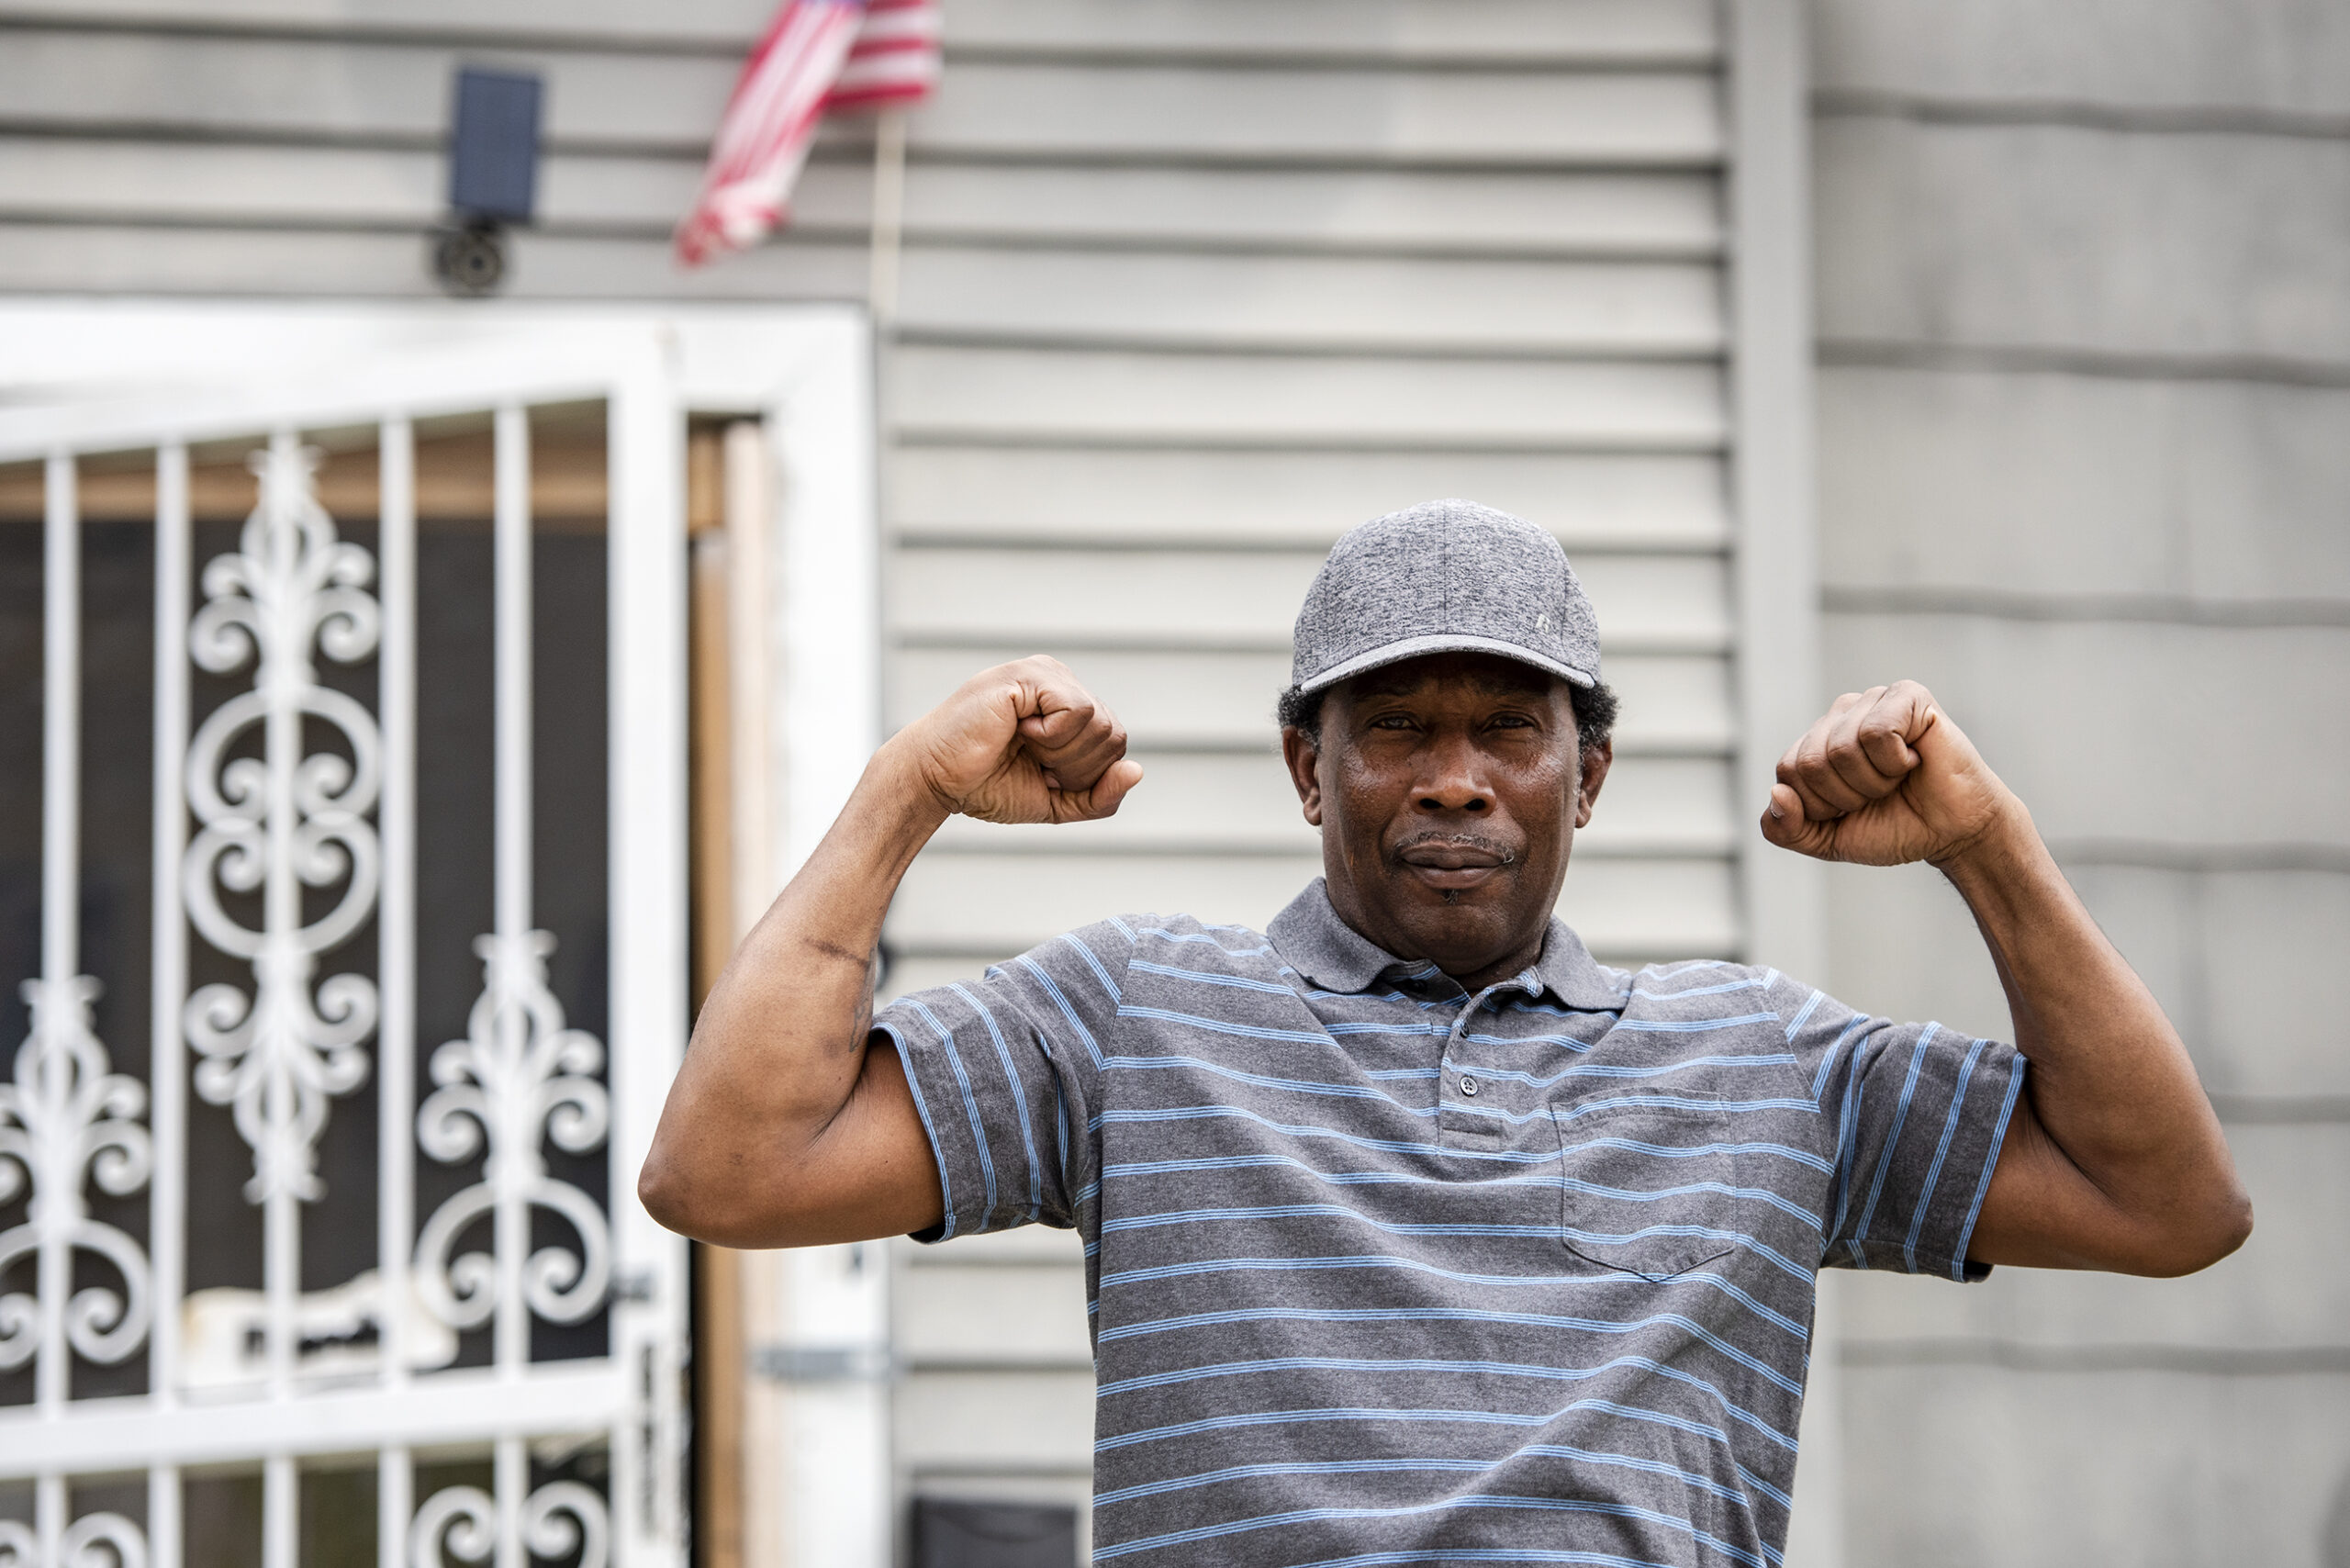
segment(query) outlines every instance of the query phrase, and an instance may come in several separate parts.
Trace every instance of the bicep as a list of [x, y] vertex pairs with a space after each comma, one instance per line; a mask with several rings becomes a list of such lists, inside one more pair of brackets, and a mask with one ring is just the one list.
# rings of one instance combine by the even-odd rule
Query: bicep
[[2018, 1099], [1966, 1251], [1971, 1261], [1989, 1265], [2085, 1269], [2110, 1268], [2128, 1252], [2134, 1235], [2125, 1217], [2046, 1132], [2027, 1093]]
[[895, 1049], [886, 1035], [870, 1035], [858, 1081], [838, 1114], [773, 1173], [774, 1188], [764, 1204], [763, 1234], [741, 1244], [759, 1247], [799, 1247], [874, 1239], [932, 1228], [944, 1219], [943, 1195], [934, 1152]]

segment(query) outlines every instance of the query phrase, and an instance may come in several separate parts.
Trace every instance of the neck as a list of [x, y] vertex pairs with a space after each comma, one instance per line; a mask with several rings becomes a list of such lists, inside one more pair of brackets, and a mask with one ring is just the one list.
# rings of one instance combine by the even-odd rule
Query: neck
[[1452, 980], [1472, 992], [1520, 973], [1539, 959], [1550, 925], [1547, 917], [1530, 930], [1511, 934], [1497, 952], [1492, 946], [1466, 952], [1442, 950], [1442, 946], [1414, 938], [1398, 922], [1376, 920], [1354, 894], [1355, 890], [1333, 881], [1326, 886], [1333, 911], [1347, 926], [1373, 946], [1399, 959], [1432, 962]]
[[1539, 960], [1542, 947], [1542, 936], [1539, 933], [1531, 942], [1521, 946], [1504, 958], [1492, 963], [1464, 971], [1444, 965], [1438, 966], [1466, 990], [1473, 992], [1522, 972]]

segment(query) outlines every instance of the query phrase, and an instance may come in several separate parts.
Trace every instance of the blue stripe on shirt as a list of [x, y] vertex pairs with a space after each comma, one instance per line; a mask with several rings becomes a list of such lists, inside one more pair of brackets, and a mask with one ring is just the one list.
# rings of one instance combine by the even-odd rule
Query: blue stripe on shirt
[[[1118, 1003], [1122, 999], [1121, 989], [1112, 979], [1099, 958], [1087, 945], [1080, 941], [1072, 934], [1066, 934], [1057, 939], [1080, 954], [1088, 969], [1091, 971], [1113, 1003]], [[1132, 941], [1134, 934], [1119, 925], [1120, 930]]]
[[1922, 1184], [1903, 1248], [1905, 1267], [1913, 1272], [1917, 1271], [1917, 1249], [1942, 1172], [1961, 1122], [1961, 1117], [1971, 1085], [1975, 1068], [1987, 1043], [1979, 1037], [1974, 1041], [1958, 1071], [1953, 1094], [1936, 1151]]
[[1102, 1065], [1103, 1055], [1092, 1033], [1088, 1029], [1066, 993], [1051, 975], [1032, 958], [1024, 955], [1014, 961], [1042, 985], [1085, 1048], [1097, 1071]]
[[983, 1177], [984, 1213], [991, 1215], [997, 1205], [997, 1183], [989, 1141], [979, 1103], [973, 1092], [970, 1078], [951, 1032], [918, 997], [901, 998], [899, 1005], [907, 1006], [930, 1025], [945, 1050], [964, 1103]]
[[1245, 1322], [1366, 1323], [1385, 1322], [1460, 1322], [1540, 1327], [1603, 1334], [1628, 1334], [1661, 1325], [1674, 1327], [1704, 1342], [1722, 1355], [1791, 1393], [1801, 1394], [1802, 1383], [1733, 1345], [1684, 1313], [1658, 1313], [1625, 1320], [1539, 1313], [1508, 1313], [1469, 1307], [1288, 1308], [1267, 1307], [1191, 1314], [1180, 1317], [1151, 1320], [1102, 1330], [1100, 1338], [1109, 1340]]
[[1472, 1495], [1452, 1496], [1432, 1502], [1381, 1507], [1326, 1507], [1306, 1508], [1178, 1530], [1095, 1549], [1096, 1560], [1226, 1537], [1235, 1534], [1299, 1523], [1343, 1519], [1393, 1518], [1455, 1509], [1512, 1508], [1596, 1514], [1643, 1521], [1689, 1535], [1695, 1541], [1752, 1568], [1773, 1568], [1767, 1560], [1756, 1552], [1715, 1537], [1683, 1518], [1630, 1504], [1555, 1497]]
[[[1302, 1558], [1675, 1563], [1734, 1559], [1639, 1517], [1509, 1509], [1516, 1493], [1645, 1507], [1775, 1564], [1808, 1361], [1814, 1269], [1853, 1239], [1860, 1261], [1965, 1274], [1966, 1235], [1986, 1207], [2006, 1047], [1866, 1018], [1776, 971], [1705, 961], [1635, 975], [1594, 964], [1570, 935], [1508, 979], [1472, 992], [1427, 961], [1380, 956], [1328, 910], [1271, 939], [1179, 916], [1113, 920], [886, 1012], [963, 1233], [1044, 1218], [1080, 1228], [1105, 1437], [1096, 1540], [1147, 1563], [1212, 1556], [1223, 1568], [1292, 1568]], [[1232, 1529], [1147, 1551], [1133, 1543], [1330, 1506], [1412, 1504], [1454, 1491], [1496, 1502], [1387, 1522], [1344, 1520]], [[1025, 1151], [1027, 1206], [992, 1191], [1004, 1149]], [[1612, 1369], [1578, 1383], [1560, 1369]]]
[[1985, 1159], [1974, 1197], [1958, 1232], [1958, 1245], [1953, 1249], [1952, 1278], [1963, 1282], [1966, 1278], [1965, 1268], [1972, 1238], [2000, 1156], [2028, 1069], [2027, 1058], [2019, 1053], [2010, 1058], [2009, 1078], [1997, 1126]]
[[[907, 1059], [908, 1043], [895, 1025], [878, 1021], [874, 1027], [888, 1036], [900, 1054], [902, 1071], [921, 1124], [934, 1152], [942, 1148], [914, 1064]], [[956, 1235], [957, 1223], [947, 1160], [941, 1159], [937, 1162], [945, 1215], [940, 1239], [944, 1240]]]
[[[1389, 1255], [1362, 1254], [1330, 1257], [1257, 1258], [1222, 1258], [1106, 1271], [1100, 1278], [1102, 1287], [1237, 1271], [1297, 1271], [1398, 1269], [1466, 1284], [1508, 1288], [1606, 1287], [1657, 1289], [1659, 1283], [1630, 1273], [1544, 1275], [1480, 1274], [1445, 1269], [1416, 1260]], [[1703, 1288], [1726, 1295], [1780, 1329], [1807, 1343], [1809, 1328], [1767, 1305], [1717, 1271], [1701, 1270], [1681, 1274], [1665, 1282], [1673, 1287]]]
[[990, 1037], [1013, 1096], [1014, 1115], [1027, 1165], [1029, 1192], [1028, 1213], [1032, 1219], [1039, 1215], [1042, 1206], [1042, 1168], [1039, 1162], [1026, 1093], [1006, 1040], [991, 1012], [959, 983], [948, 987], [974, 1009]]
[[1860, 1243], [1869, 1238], [1876, 1206], [1899, 1145], [1908, 1110], [1926, 1059], [1927, 1049], [1936, 1031], [1931, 1025], [1916, 1043], [1885, 1145], [1878, 1160], [1870, 1192], [1857, 1222], [1851, 1247], [1856, 1262], [1865, 1269], [1867, 1262]]

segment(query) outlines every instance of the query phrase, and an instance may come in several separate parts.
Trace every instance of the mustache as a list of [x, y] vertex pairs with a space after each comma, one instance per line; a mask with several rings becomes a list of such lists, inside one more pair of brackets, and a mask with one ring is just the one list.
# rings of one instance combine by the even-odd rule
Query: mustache
[[1473, 852], [1493, 857], [1502, 866], [1515, 865], [1522, 857], [1520, 850], [1497, 839], [1476, 834], [1427, 829], [1394, 845], [1388, 853], [1391, 859], [1399, 860], [1414, 850], [1430, 847]]

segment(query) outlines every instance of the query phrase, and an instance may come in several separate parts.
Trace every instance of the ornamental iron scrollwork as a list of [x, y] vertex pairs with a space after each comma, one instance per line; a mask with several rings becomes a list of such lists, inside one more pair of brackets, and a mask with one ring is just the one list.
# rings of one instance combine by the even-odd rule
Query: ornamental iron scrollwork
[[151, 1312], [149, 1262], [138, 1242], [118, 1228], [88, 1216], [84, 1180], [109, 1195], [127, 1196], [145, 1185], [152, 1168], [149, 1130], [135, 1120], [145, 1110], [146, 1090], [135, 1078], [111, 1072], [108, 1055], [92, 1029], [91, 1006], [100, 989], [95, 978], [83, 974], [58, 980], [29, 980], [20, 989], [30, 1009], [31, 1027], [16, 1058], [14, 1081], [0, 1085], [0, 1203], [29, 1191], [26, 1220], [0, 1236], [0, 1276], [28, 1255], [40, 1258], [39, 1296], [19, 1292], [0, 1295], [0, 1369], [20, 1367], [40, 1349], [46, 1334], [41, 1297], [70, 1289], [73, 1255], [90, 1252], [105, 1259], [121, 1278], [121, 1292], [94, 1285], [75, 1293], [62, 1305], [62, 1327], [70, 1349], [90, 1361], [106, 1365], [125, 1360], [144, 1339]]
[[[183, 1010], [186, 1036], [199, 1056], [194, 1085], [209, 1103], [232, 1106], [237, 1129], [255, 1154], [248, 1200], [319, 1198], [316, 1154], [331, 1100], [363, 1082], [378, 1003], [373, 981], [351, 972], [311, 984], [319, 958], [349, 939], [373, 913], [380, 878], [380, 844], [367, 817], [380, 792], [381, 743], [375, 721], [356, 700], [319, 684], [312, 649], [344, 665], [366, 658], [377, 646], [380, 608], [365, 589], [374, 571], [368, 551], [341, 540], [314, 492], [315, 454], [282, 434], [252, 460], [261, 490], [236, 552], [215, 557], [201, 577], [207, 601], [190, 623], [190, 655], [202, 669], [227, 676], [252, 662], [254, 683], [214, 710], [193, 737], [187, 756], [188, 800], [200, 825], [186, 851], [183, 884], [190, 921], [211, 946], [252, 966], [252, 992], [217, 982], [196, 991]], [[252, 927], [223, 909], [220, 893], [261, 894], [261, 924]], [[339, 735], [350, 754], [305, 748], [319, 725]], [[325, 913], [306, 918], [306, 890], [341, 889]], [[260, 755], [230, 755], [256, 736]]]
[[540, 1317], [561, 1324], [581, 1321], [601, 1306], [610, 1283], [610, 1226], [588, 1193], [548, 1174], [542, 1148], [548, 1142], [569, 1153], [587, 1153], [602, 1144], [610, 1120], [608, 1092], [593, 1075], [602, 1067], [603, 1047], [591, 1034], [565, 1026], [562, 1007], [546, 984], [546, 960], [555, 944], [550, 932], [477, 937], [474, 949], [485, 961], [485, 988], [469, 1014], [467, 1036], [438, 1047], [429, 1068], [437, 1088], [418, 1110], [419, 1145], [437, 1161], [454, 1164], [486, 1149], [481, 1181], [450, 1197], [423, 1226], [417, 1243], [417, 1288], [427, 1307], [453, 1328], [473, 1328], [487, 1321], [500, 1301], [498, 1259], [480, 1251], [451, 1256], [463, 1231], [484, 1215], [496, 1216], [494, 1248], [526, 1246], [533, 1207], [560, 1215], [578, 1238], [578, 1251], [550, 1246], [532, 1254], [517, 1270], [522, 1305]]
[[0, 1520], [0, 1568], [147, 1568], [149, 1554], [145, 1535], [135, 1522], [118, 1514], [105, 1512], [89, 1514], [73, 1522], [61, 1535], [54, 1556], [44, 1551], [38, 1531], [19, 1520]]
[[[522, 1502], [520, 1522], [520, 1546], [534, 1561], [576, 1558], [576, 1568], [605, 1568], [609, 1561], [609, 1520], [605, 1501], [592, 1489], [576, 1482], [557, 1481], [540, 1486]], [[446, 1557], [475, 1563], [489, 1562], [498, 1546], [497, 1509], [493, 1498], [480, 1488], [460, 1484], [435, 1493], [416, 1512], [408, 1536], [408, 1568], [445, 1568]]]

